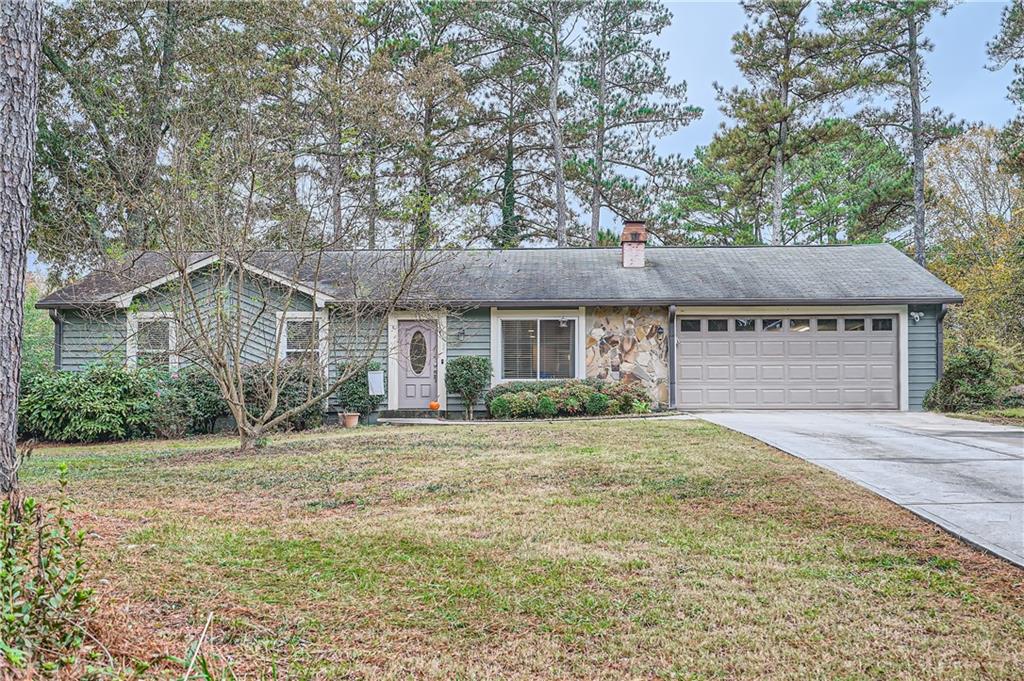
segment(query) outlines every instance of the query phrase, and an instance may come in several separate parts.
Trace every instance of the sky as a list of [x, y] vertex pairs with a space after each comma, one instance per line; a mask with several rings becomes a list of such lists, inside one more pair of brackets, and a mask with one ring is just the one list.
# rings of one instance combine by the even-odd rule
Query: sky
[[[931, 78], [927, 108], [936, 106], [963, 120], [1001, 126], [1013, 116], [1013, 106], [1006, 98], [1007, 87], [1012, 77], [1012, 66], [996, 72], [987, 70], [986, 43], [998, 33], [1002, 2], [968, 2], [955, 7], [945, 16], [937, 16], [926, 26], [925, 35], [935, 44], [934, 52], [925, 55], [925, 66]], [[691, 156], [696, 146], [707, 144], [723, 120], [715, 99], [714, 81], [729, 87], [742, 83], [731, 52], [731, 35], [743, 27], [745, 17], [737, 2], [667, 2], [673, 14], [673, 22], [657, 39], [657, 45], [669, 53], [669, 72], [678, 80], [685, 80], [688, 85], [688, 103], [704, 108], [704, 116], [681, 131], [660, 141], [661, 152]]]

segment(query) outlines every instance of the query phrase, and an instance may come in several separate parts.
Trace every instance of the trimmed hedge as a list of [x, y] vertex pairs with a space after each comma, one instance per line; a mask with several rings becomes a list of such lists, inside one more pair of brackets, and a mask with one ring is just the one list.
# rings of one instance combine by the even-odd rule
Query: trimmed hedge
[[644, 387], [638, 383], [608, 382], [592, 379], [586, 380], [524, 381], [500, 384], [488, 391], [485, 401], [493, 418], [542, 418], [640, 413], [650, 412], [649, 395]]

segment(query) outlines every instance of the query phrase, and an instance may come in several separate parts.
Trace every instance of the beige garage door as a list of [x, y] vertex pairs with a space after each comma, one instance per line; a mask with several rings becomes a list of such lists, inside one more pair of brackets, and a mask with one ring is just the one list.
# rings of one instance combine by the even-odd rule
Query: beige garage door
[[896, 316], [753, 316], [682, 317], [677, 320], [677, 404], [680, 408], [701, 409], [897, 409], [899, 404], [898, 377], [898, 332]]

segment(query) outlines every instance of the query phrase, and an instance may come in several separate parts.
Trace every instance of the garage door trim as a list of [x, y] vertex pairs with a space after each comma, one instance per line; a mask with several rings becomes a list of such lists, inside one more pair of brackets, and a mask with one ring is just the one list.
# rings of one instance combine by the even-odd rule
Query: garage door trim
[[[675, 319], [698, 316], [762, 316], [769, 315], [792, 316], [797, 315], [820, 316], [824, 315], [841, 316], [881, 314], [897, 315], [898, 319], [897, 387], [900, 411], [909, 411], [909, 355], [908, 326], [909, 322], [908, 305], [835, 305], [823, 306], [819, 305], [797, 306], [695, 306], [677, 305], [675, 313]], [[670, 397], [674, 407], [677, 401], [676, 389], [679, 379], [676, 373], [679, 362], [678, 356], [673, 358], [670, 367], [673, 387]], [[677, 342], [679, 334], [677, 328], [672, 328], [673, 345]], [[678, 326], [677, 320], [673, 326]]]

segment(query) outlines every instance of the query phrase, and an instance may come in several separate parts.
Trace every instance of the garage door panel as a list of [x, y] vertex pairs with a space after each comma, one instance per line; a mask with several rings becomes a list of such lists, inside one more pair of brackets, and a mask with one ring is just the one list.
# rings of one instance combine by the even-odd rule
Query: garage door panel
[[814, 367], [814, 378], [819, 381], [833, 381], [839, 379], [841, 374], [841, 369], [839, 364], [819, 364]]
[[681, 366], [678, 372], [678, 379], [684, 382], [693, 381], [700, 381], [703, 377], [703, 367], [700, 365], [688, 364]]
[[681, 341], [679, 344], [679, 356], [689, 358], [703, 358], [703, 342], [698, 340], [696, 341]]
[[726, 406], [730, 405], [731, 392], [730, 388], [724, 387], [726, 388], [710, 388], [706, 390], [707, 400], [707, 404], [710, 406]]
[[809, 387], [805, 388], [788, 388], [787, 395], [788, 405], [796, 407], [808, 407], [813, 405], [813, 389]]
[[757, 377], [757, 365], [737, 364], [734, 367], [733, 377], [736, 382], [744, 381], [756, 381]]
[[817, 406], [822, 407], [837, 407], [841, 406], [840, 390], [835, 388], [816, 388], [814, 394], [814, 398]]
[[[686, 408], [713, 408], [774, 409], [786, 408], [833, 409], [897, 408], [899, 403], [898, 372], [898, 338], [896, 318], [865, 315], [845, 315], [838, 312], [833, 315], [788, 317], [769, 317], [746, 314], [745, 319], [758, 318], [754, 330], [736, 331], [736, 321], [728, 322], [729, 331], [710, 331], [706, 321], [699, 325], [700, 331], [681, 333], [677, 340], [677, 395], [679, 406]], [[768, 331], [762, 329], [762, 321], [773, 320]], [[826, 319], [818, 332], [818, 319]], [[855, 320], [848, 325], [843, 322], [848, 318]]]
[[788, 357], [808, 357], [812, 356], [812, 348], [813, 344], [811, 341], [802, 340], [798, 341], [791, 341], [788, 345]]
[[705, 347], [706, 355], [709, 357], [727, 357], [731, 356], [731, 346], [729, 340], [721, 340], [719, 341], [707, 341]]
[[733, 341], [733, 355], [739, 357], [756, 357], [758, 353], [758, 346], [756, 341]]
[[801, 364], [792, 364], [787, 366], [787, 378], [791, 381], [804, 381], [811, 380], [813, 376], [813, 370], [811, 365]]
[[891, 364], [872, 364], [870, 367], [870, 378], [873, 380], [882, 380], [887, 381], [895, 378], [895, 366]]
[[866, 365], [857, 363], [859, 364], [845, 364], [842, 368], [842, 378], [846, 380], [862, 380], [867, 378], [868, 372]]
[[858, 357], [864, 357], [867, 353], [867, 342], [858, 340], [856, 341], [843, 341], [841, 345], [841, 350], [843, 355], [849, 358]]
[[840, 354], [840, 342], [832, 340], [823, 341], [819, 340], [814, 342], [815, 346], [815, 355], [818, 357], [838, 357]]
[[733, 390], [733, 406], [752, 408], [757, 406], [758, 402], [758, 390], [755, 388], [738, 388]]
[[727, 381], [731, 380], [731, 366], [727, 364], [723, 364], [719, 365], [707, 365], [706, 379], [710, 381]]

